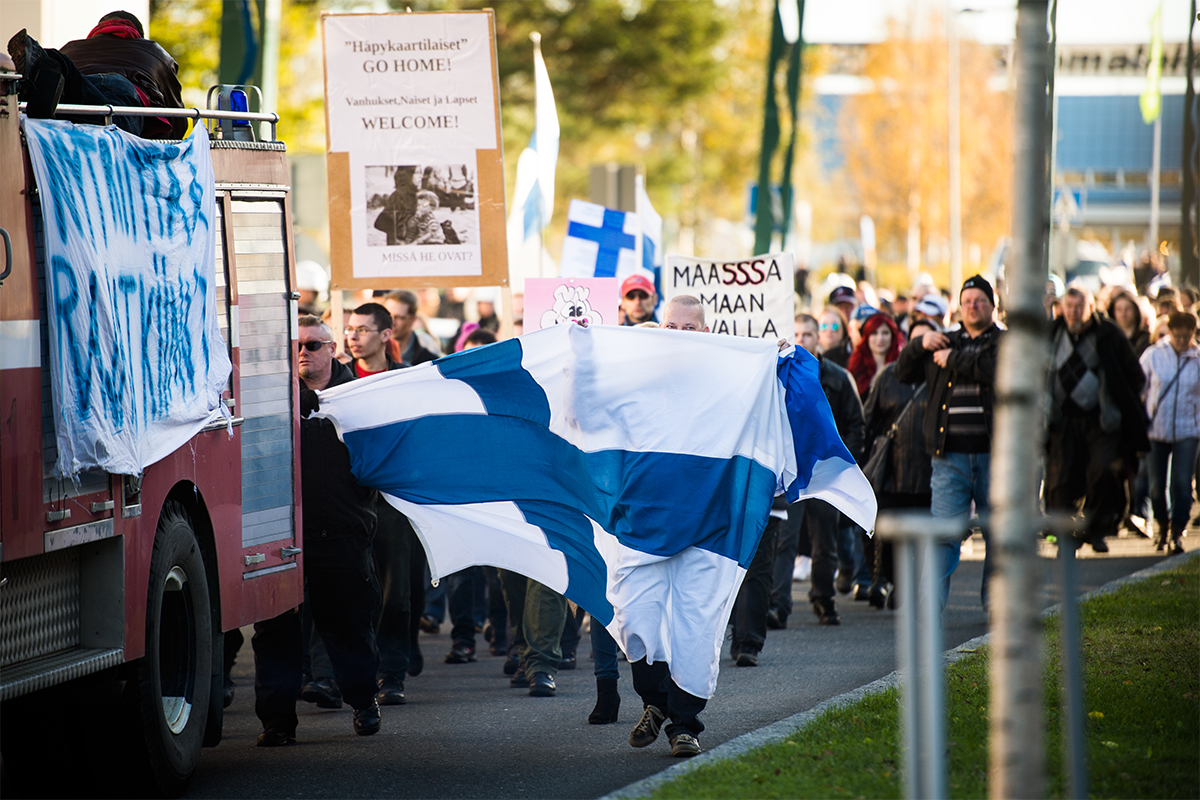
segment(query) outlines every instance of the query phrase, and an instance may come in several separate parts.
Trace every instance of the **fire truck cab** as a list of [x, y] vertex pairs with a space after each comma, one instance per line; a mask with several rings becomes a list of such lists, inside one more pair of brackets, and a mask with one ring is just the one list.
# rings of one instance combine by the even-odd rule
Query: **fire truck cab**
[[[214, 306], [233, 371], [221, 397], [229, 413], [135, 476], [91, 470], [74, 477], [58, 474], [52, 366], [44, 217], [49, 187], [38, 186], [20, 117], [15, 74], [0, 73], [0, 328], [0, 744], [6, 776], [15, 781], [64, 768], [65, 749], [74, 743], [87, 759], [120, 759], [119, 775], [136, 777], [136, 790], [166, 795], [181, 794], [205, 747], [221, 741], [224, 632], [294, 609], [302, 600], [295, 279], [287, 154], [283, 142], [273, 140], [274, 115], [242, 114], [249, 119], [270, 120], [271, 137], [226, 137], [230, 114], [158, 109], [157, 115], [184, 114], [211, 126], [211, 158], [215, 179], [215, 267], [206, 297]], [[139, 164], [117, 164], [113, 175], [139, 169]], [[84, 363], [75, 372], [104, 366]]]

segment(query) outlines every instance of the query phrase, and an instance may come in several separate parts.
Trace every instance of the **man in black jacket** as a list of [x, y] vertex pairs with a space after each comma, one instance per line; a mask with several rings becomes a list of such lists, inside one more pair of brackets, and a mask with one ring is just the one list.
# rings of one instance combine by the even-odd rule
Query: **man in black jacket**
[[[949, 518], [962, 517], [965, 522], [973, 503], [979, 514], [987, 512], [990, 477], [990, 449], [993, 427], [994, 387], [997, 353], [1002, 331], [994, 322], [995, 301], [992, 286], [980, 275], [965, 280], [959, 296], [963, 327], [950, 333], [927, 333], [905, 345], [896, 363], [897, 378], [904, 383], [928, 383], [929, 395], [924, 431], [927, 452], [932, 455], [931, 512], [934, 517]], [[960, 543], [956, 541], [943, 545], [941, 607], [947, 602], [951, 577], [960, 560]], [[981, 592], [984, 608], [988, 606], [987, 583], [991, 568], [990, 548], [985, 555], [983, 586]]]
[[[375, 624], [379, 611], [380, 591], [372, 558], [372, 541], [376, 531], [375, 490], [358, 485], [351, 471], [349, 453], [329, 420], [308, 417], [317, 406], [315, 392], [354, 380], [351, 370], [334, 358], [334, 340], [331, 330], [315, 316], [300, 317], [298, 335], [301, 408], [301, 465], [305, 582], [314, 623], [325, 645], [344, 699], [353, 707], [353, 727], [359, 735], [374, 735], [381, 727], [376, 681], [379, 658], [376, 646]], [[295, 703], [301, 680], [301, 617], [293, 610], [254, 626], [256, 712], [265, 729], [258, 739], [258, 746], [279, 746], [294, 741], [297, 722]]]
[[1047, 508], [1074, 511], [1081, 496], [1087, 524], [1083, 538], [1098, 553], [1108, 552], [1104, 536], [1115, 535], [1124, 511], [1123, 465], [1136, 462], [1138, 454], [1149, 451], [1145, 414], [1139, 397], [1146, 380], [1127, 337], [1114, 323], [1095, 314], [1093, 297], [1085, 289], [1070, 287], [1063, 298], [1063, 314], [1051, 324], [1052, 358], [1050, 389], [1051, 395], [1045, 489]]
[[[810, 538], [812, 565], [810, 597], [814, 613], [821, 625], [839, 625], [840, 617], [836, 609], [834, 576], [839, 560], [837, 542], [841, 515], [835, 508], [822, 500], [808, 499], [792, 504], [788, 511], [789, 524], [781, 526], [777, 548], [773, 593], [767, 622], [770, 627], [784, 628], [791, 609], [791, 578], [801, 524]], [[817, 320], [807, 313], [796, 316], [796, 345], [805, 349], [819, 360], [821, 384], [831, 408], [839, 434], [856, 461], [861, 461], [864, 447], [864, 415], [854, 380], [849, 372], [817, 352]], [[852, 554], [842, 554], [843, 565], [852, 560]]]

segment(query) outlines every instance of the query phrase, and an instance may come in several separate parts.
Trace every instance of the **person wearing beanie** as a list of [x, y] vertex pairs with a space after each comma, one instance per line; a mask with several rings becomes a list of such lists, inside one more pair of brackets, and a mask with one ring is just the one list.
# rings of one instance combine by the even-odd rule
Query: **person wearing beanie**
[[[932, 461], [931, 489], [932, 497], [931, 513], [934, 517], [963, 519], [965, 533], [972, 502], [979, 514], [987, 513], [990, 476], [990, 452], [993, 429], [994, 387], [998, 347], [1003, 331], [994, 323], [995, 299], [991, 284], [979, 274], [965, 280], [960, 292], [961, 328], [950, 332], [928, 332], [913, 338], [902, 350], [896, 364], [896, 376], [902, 383], [928, 383], [929, 399], [923, 432]], [[960, 542], [943, 544], [941, 603], [944, 610], [948, 596], [951, 577], [959, 562]], [[987, 585], [992, 566], [990, 549], [985, 557], [981, 597], [985, 610], [988, 605]]]

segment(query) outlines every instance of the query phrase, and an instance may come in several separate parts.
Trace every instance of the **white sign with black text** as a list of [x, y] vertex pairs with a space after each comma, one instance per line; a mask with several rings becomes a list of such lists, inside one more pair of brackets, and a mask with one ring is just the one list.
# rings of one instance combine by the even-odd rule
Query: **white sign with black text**
[[668, 301], [676, 295], [689, 294], [698, 298], [704, 307], [707, 323], [713, 332], [757, 338], [792, 340], [794, 331], [794, 256], [790, 253], [777, 253], [758, 256], [742, 261], [718, 261], [668, 254], [662, 274], [663, 300]]

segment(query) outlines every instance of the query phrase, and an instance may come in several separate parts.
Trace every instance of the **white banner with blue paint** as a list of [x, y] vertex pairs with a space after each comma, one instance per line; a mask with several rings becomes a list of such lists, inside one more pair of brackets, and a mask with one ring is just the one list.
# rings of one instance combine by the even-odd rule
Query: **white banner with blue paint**
[[66, 121], [22, 120], [42, 201], [51, 379], [58, 450], [57, 473], [69, 477], [90, 469], [135, 475], [183, 445], [205, 425], [225, 413], [220, 397], [232, 371], [218, 325], [215, 303], [214, 254], [215, 191], [208, 136], [202, 126], [183, 142], [146, 141], [110, 126], [75, 125]]
[[674, 681], [691, 694], [709, 698], [715, 690], [721, 644], [729, 614], [777, 493], [826, 498], [870, 531], [873, 527], [876, 500], [837, 434], [811, 355], [778, 357], [774, 343], [737, 337], [610, 326], [559, 325], [413, 368], [385, 373], [320, 393], [321, 415], [335, 421], [350, 451], [353, 470], [360, 483], [377, 488], [413, 522], [429, 557], [431, 573], [437, 578], [472, 565], [489, 564], [530, 576], [575, 601], [611, 632], [631, 660], [668, 661]]

